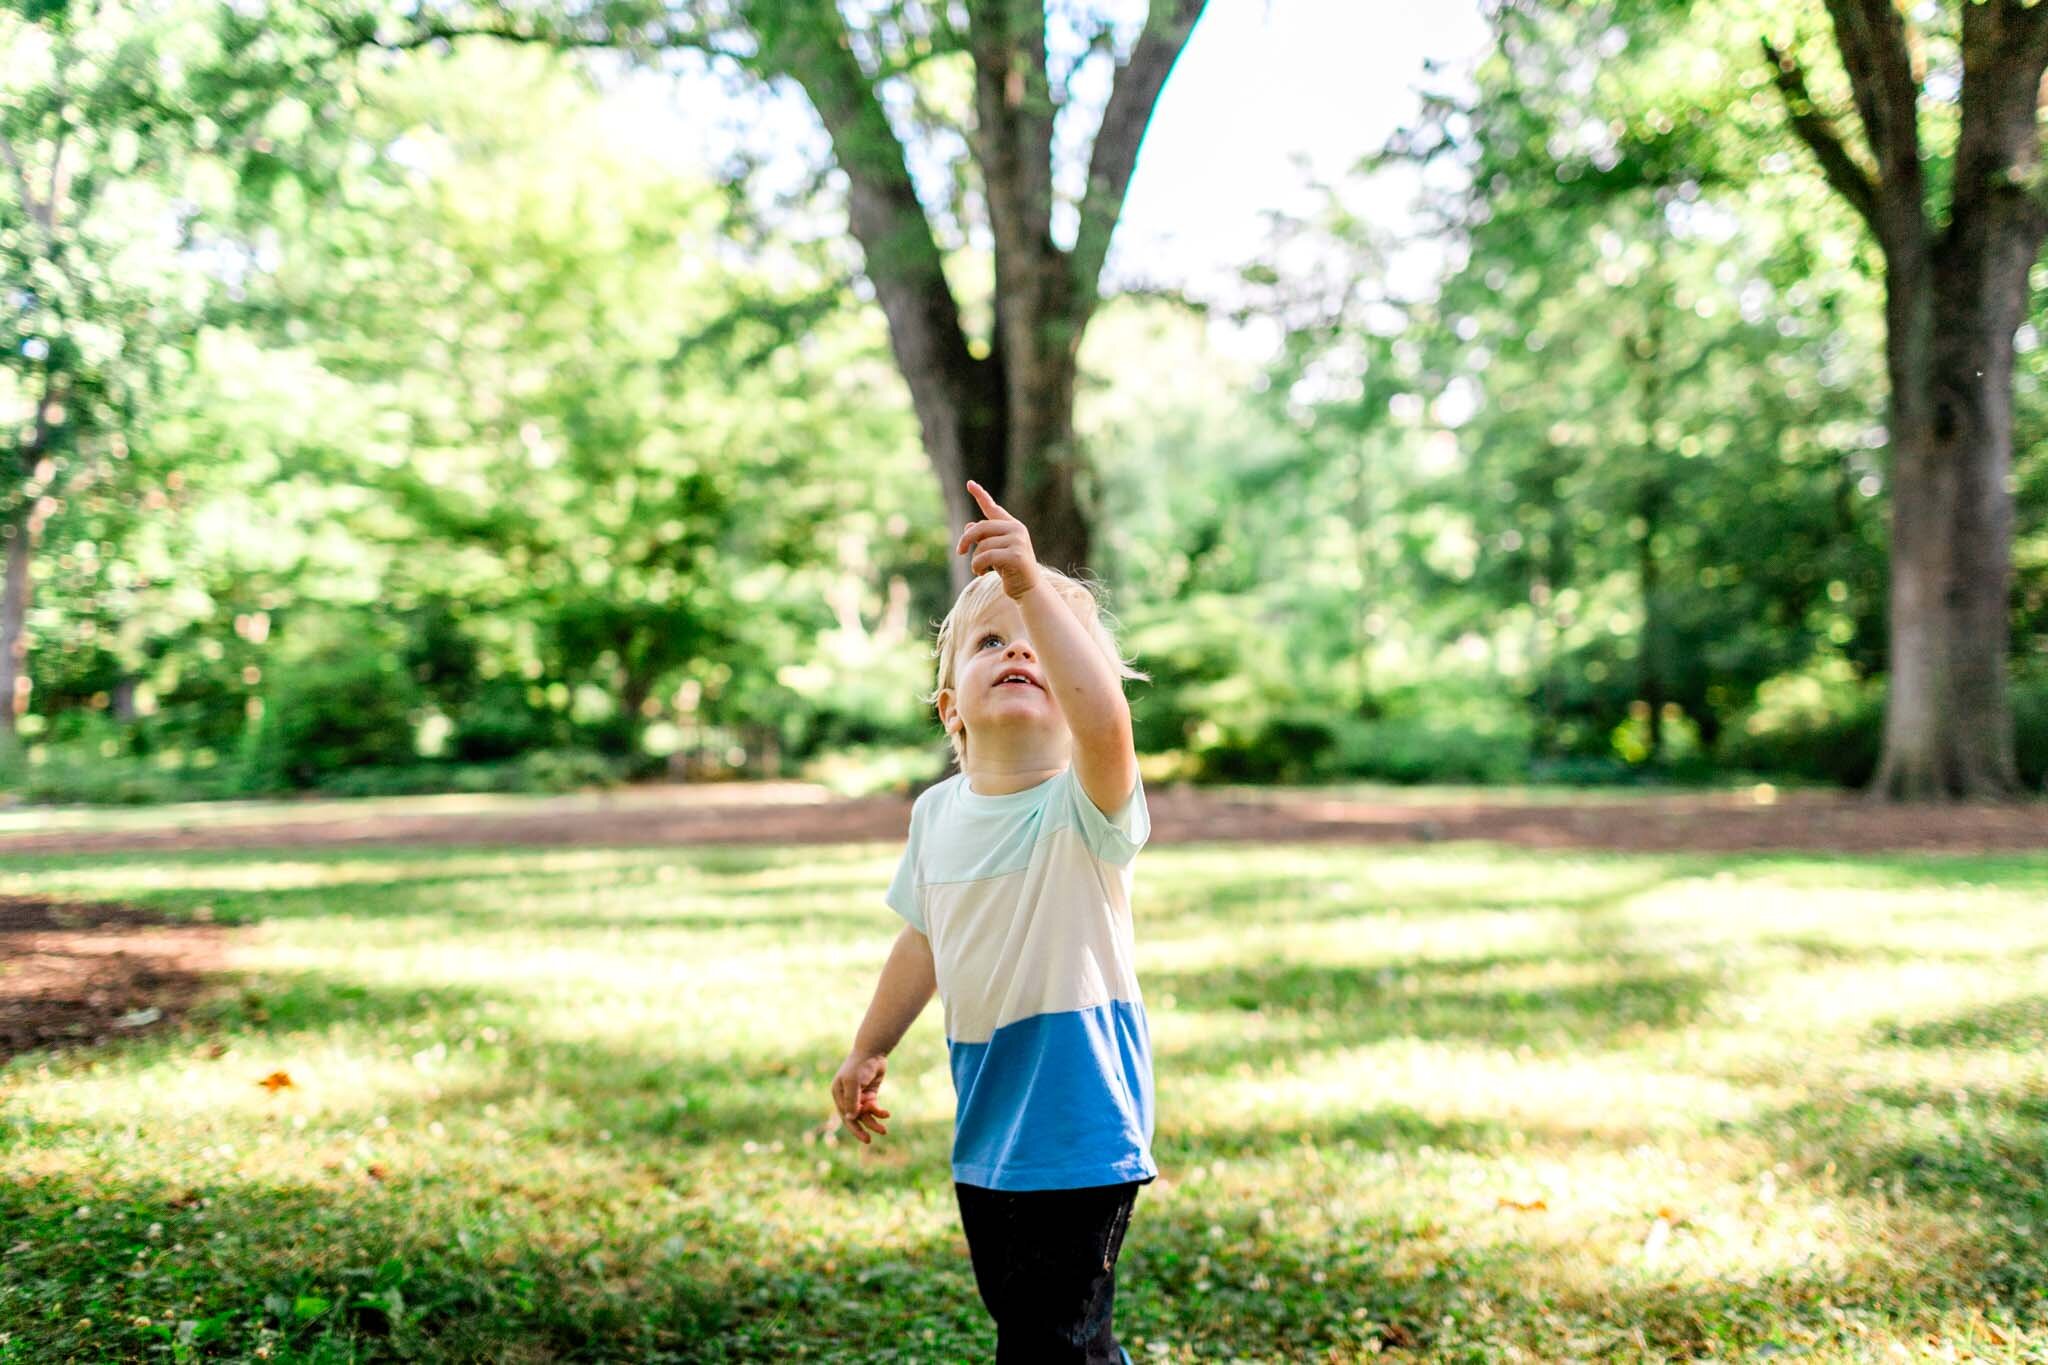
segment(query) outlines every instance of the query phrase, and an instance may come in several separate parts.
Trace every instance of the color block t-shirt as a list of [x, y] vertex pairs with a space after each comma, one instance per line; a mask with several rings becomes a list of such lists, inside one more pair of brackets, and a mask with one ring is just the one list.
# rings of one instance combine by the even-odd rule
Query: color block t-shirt
[[908, 841], [886, 896], [888, 904], [930, 941], [957, 1099], [952, 1170], [959, 1183], [1006, 1190], [1074, 1188], [1150, 1180], [1158, 1174], [1150, 1148], [1154, 1127], [1153, 1080], [1147, 1018], [1135, 975], [1131, 910], [1132, 862], [1151, 832], [1142, 778], [1117, 812], [1105, 815], [1086, 794], [1070, 766], [1027, 790], [999, 795], [977, 794], [959, 772], [930, 788], [914, 802]]

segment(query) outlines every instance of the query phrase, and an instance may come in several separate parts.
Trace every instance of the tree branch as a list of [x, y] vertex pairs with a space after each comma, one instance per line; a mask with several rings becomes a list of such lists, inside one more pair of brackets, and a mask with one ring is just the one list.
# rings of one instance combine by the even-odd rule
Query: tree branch
[[1767, 38], [1762, 40], [1763, 52], [1772, 69], [1773, 79], [1784, 99], [1793, 130], [1814, 153], [1829, 184], [1856, 210], [1873, 231], [1881, 233], [1876, 186], [1871, 175], [1851, 154], [1834, 127], [1832, 120], [1817, 106], [1810, 93], [1803, 68], [1789, 52], [1779, 49]]
[[1860, 119], [1878, 168], [1878, 236], [1888, 252], [1918, 249], [1925, 241], [1924, 172], [1917, 136], [1918, 81], [1914, 74], [1903, 17], [1892, 0], [1826, 0]]
[[972, 11], [970, 38], [976, 81], [976, 140], [998, 245], [1019, 259], [1050, 254], [1051, 156], [1055, 114], [1048, 85], [1045, 11], [1042, 0], [981, 0]]
[[1098, 298], [1100, 276], [1145, 133], [1161, 90], [1203, 11], [1207, 0], [1151, 0], [1149, 16], [1128, 61], [1116, 75], [1091, 153], [1086, 191], [1079, 207], [1079, 226], [1071, 258], [1072, 304], [1077, 320], [1086, 320]]
[[1950, 219], [1945, 236], [1967, 250], [1983, 250], [1971, 244], [1982, 214], [2007, 218], [2038, 241], [2048, 220], [2044, 220], [2041, 197], [2043, 171], [2038, 121], [2042, 67], [2033, 54], [2040, 43], [2042, 9], [2000, 0], [1993, 6], [1967, 5], [1962, 17], [1960, 124], [1954, 156]]
[[468, 37], [487, 37], [519, 44], [540, 44], [563, 49], [589, 48], [659, 50], [695, 49], [718, 52], [711, 35], [696, 27], [652, 20], [640, 25], [615, 25], [606, 16], [604, 6], [595, 7], [595, 26], [554, 25], [530, 15], [524, 22], [503, 6], [479, 6], [488, 17], [459, 23], [427, 14], [405, 24], [397, 37], [383, 37], [375, 14], [362, 13], [340, 16], [318, 5], [312, 7], [343, 48], [373, 47], [392, 52], [407, 52], [438, 42], [451, 42]]

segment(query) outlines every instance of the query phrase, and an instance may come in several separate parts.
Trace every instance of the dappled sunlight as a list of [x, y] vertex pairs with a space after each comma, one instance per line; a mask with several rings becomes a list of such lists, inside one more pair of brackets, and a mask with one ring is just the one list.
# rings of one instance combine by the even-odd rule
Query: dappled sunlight
[[[2038, 932], [2002, 889], [1874, 878], [1842, 894], [1866, 913], [1815, 913], [1820, 865], [1448, 854], [1394, 858], [1343, 849], [1273, 863], [1277, 894], [1258, 902], [1259, 859], [1226, 869], [1198, 847], [1150, 855], [1138, 914], [1139, 969], [1156, 1051], [1159, 1179], [1138, 1204], [1118, 1312], [1163, 1338], [1232, 1336], [1231, 1322], [1343, 1304], [1318, 1332], [1425, 1332], [1446, 1312], [1515, 1332], [1544, 1360], [1632, 1339], [1691, 1341], [1702, 1313], [1738, 1337], [1776, 1321], [1821, 1339], [1885, 1341], [1948, 1319], [1914, 1304], [2048, 1293], [2023, 1251], [2048, 1221], [2040, 1174], [2048, 1147], [2048, 983], [2028, 945]], [[869, 846], [822, 859], [727, 849], [143, 859], [65, 865], [112, 896], [189, 909], [200, 886], [234, 928], [216, 992], [186, 1028], [96, 1052], [23, 1056], [0, 1071], [0, 1148], [20, 1181], [1, 1210], [127, 1208], [168, 1230], [139, 1251], [162, 1274], [207, 1251], [265, 1283], [302, 1268], [328, 1287], [389, 1264], [479, 1302], [526, 1275], [564, 1312], [598, 1312], [617, 1295], [690, 1293], [707, 1322], [760, 1295], [791, 1295], [834, 1322], [864, 1284], [915, 1300], [929, 1320], [972, 1331], [974, 1297], [948, 1171], [954, 1097], [938, 1006], [928, 1008], [889, 1060], [890, 1135], [864, 1147], [836, 1123], [827, 1090], [895, 930], [879, 896], [896, 850]], [[1217, 907], [1241, 894], [1246, 927], [1229, 928]], [[1952, 914], [1984, 910], [1951, 940]], [[1858, 1304], [1903, 1304], [1896, 1322]]]
[[1609, 1065], [1576, 1059], [1543, 1059], [1491, 1049], [1450, 1047], [1413, 1039], [1314, 1055], [1307, 1060], [1281, 1061], [1262, 1073], [1161, 1080], [1161, 1110], [1187, 1108], [1189, 1124], [1239, 1124], [1252, 1128], [1308, 1128], [1379, 1106], [1399, 1106], [1433, 1123], [1486, 1120], [1501, 1134], [1502, 1146], [1568, 1144], [1583, 1138], [1630, 1142], [1661, 1136], [1683, 1139], [1719, 1124], [1743, 1124], [1774, 1105], [1790, 1102], [1799, 1092], [1729, 1084], [1692, 1074], [1659, 1072], [1622, 1058]]

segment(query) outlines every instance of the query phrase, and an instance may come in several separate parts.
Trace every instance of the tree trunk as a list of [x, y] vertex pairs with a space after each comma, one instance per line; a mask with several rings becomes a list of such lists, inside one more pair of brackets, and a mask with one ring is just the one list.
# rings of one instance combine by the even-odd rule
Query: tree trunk
[[1655, 763], [1661, 755], [1663, 744], [1663, 712], [1667, 696], [1662, 665], [1664, 624], [1660, 610], [1661, 589], [1659, 569], [1653, 547], [1659, 511], [1657, 499], [1646, 494], [1640, 509], [1647, 525], [1638, 545], [1638, 569], [1644, 616], [1639, 642], [1639, 691], [1647, 707], [1647, 761]]
[[1635, 353], [1641, 366], [1642, 390], [1640, 417], [1643, 426], [1642, 467], [1637, 512], [1644, 525], [1637, 547], [1639, 585], [1644, 619], [1639, 638], [1638, 690], [1647, 707], [1647, 762], [1656, 763], [1663, 749], [1663, 708], [1666, 702], [1664, 628], [1659, 567], [1654, 546], [1662, 511], [1665, 458], [1658, 445], [1657, 428], [1663, 412], [1664, 327], [1670, 287], [1664, 282], [1663, 259], [1666, 190], [1655, 195], [1656, 212], [1652, 220], [1654, 254], [1651, 272], [1657, 287], [1650, 298], [1643, 338]]
[[1883, 754], [1870, 794], [1900, 800], [2007, 796], [2019, 788], [2006, 686], [2013, 509], [2007, 479], [2011, 467], [2013, 336], [2022, 312], [2032, 252], [2013, 242], [2004, 252], [1986, 251], [1987, 243], [1945, 243], [1940, 257], [1925, 273], [1901, 272], [1888, 303], [1888, 360], [1894, 394], [1889, 690]]
[[[849, 187], [849, 227], [862, 249], [866, 274], [887, 319], [892, 351], [908, 387], [953, 533], [980, 514], [964, 485], [972, 477], [1030, 527], [1035, 552], [1044, 563], [1070, 573], [1086, 567], [1091, 546], [1073, 423], [1078, 347], [1097, 302], [1100, 274], [1143, 138], [1163, 86], [1202, 12], [1207, 0], [1150, 0], [1143, 26], [1112, 81], [1090, 154], [1072, 249], [1053, 242], [1055, 125], [1061, 108], [1050, 87], [1047, 12], [1043, 0], [977, 0], [963, 8], [974, 71], [974, 121], [967, 135], [979, 170], [993, 247], [994, 325], [983, 357], [969, 343], [936, 240], [870, 72], [861, 67], [835, 4], [814, 0], [783, 12], [783, 22], [762, 30], [758, 69], [797, 80], [821, 118]], [[971, 579], [966, 557], [953, 555], [949, 575], [955, 597]]]
[[18, 717], [25, 711], [28, 699], [26, 664], [26, 618], [31, 592], [30, 570], [34, 549], [33, 540], [34, 500], [27, 498], [0, 533], [5, 535], [4, 586], [0, 586], [0, 742], [11, 743], [17, 732]]
[[2013, 341], [2028, 298], [2028, 275], [2048, 231], [2048, 213], [2041, 205], [2038, 113], [2048, 57], [2048, 7], [2005, 0], [1961, 5], [1959, 122], [1948, 187], [1948, 226], [1935, 230], [1928, 211], [1918, 116], [1924, 78], [1903, 10], [1889, 0], [1825, 0], [1875, 173], [1848, 149], [1791, 53], [1763, 44], [1796, 133], [1813, 150], [1829, 183], [1867, 223], [1885, 253], [1892, 517], [1889, 686], [1883, 754], [1867, 794], [1879, 800], [2006, 796], [2018, 790], [2010, 705], [2006, 694], [2013, 507], [2010, 487]]

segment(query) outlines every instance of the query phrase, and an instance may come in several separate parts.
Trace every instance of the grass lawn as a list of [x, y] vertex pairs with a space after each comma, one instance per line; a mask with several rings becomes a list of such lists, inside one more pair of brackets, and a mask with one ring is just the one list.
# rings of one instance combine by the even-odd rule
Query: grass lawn
[[[1139, 965], [1157, 1055], [1159, 1182], [1142, 1192], [1119, 1272], [1118, 1328], [1135, 1361], [2048, 1360], [2048, 858], [1665, 857], [1540, 854], [1455, 842], [1422, 847], [1189, 845], [1146, 850], [1137, 866]], [[936, 1002], [891, 1059], [889, 1136], [868, 1148], [829, 1129], [829, 1086], [898, 923], [881, 901], [897, 846], [819, 848], [363, 849], [0, 859], [0, 891], [121, 900], [242, 925], [223, 997], [181, 1032], [0, 1065], [0, 1360], [989, 1361], [994, 1337], [975, 1292], [947, 1169], [953, 1099]]]

